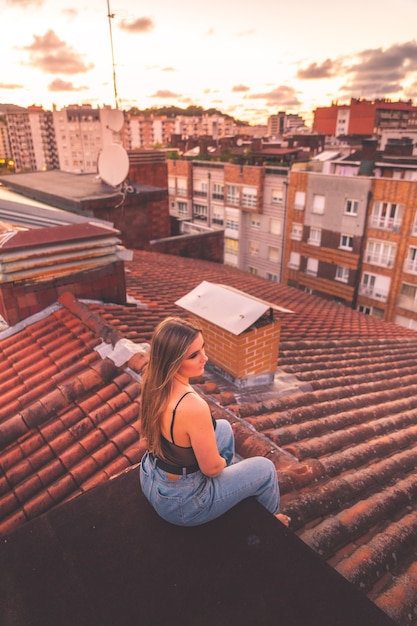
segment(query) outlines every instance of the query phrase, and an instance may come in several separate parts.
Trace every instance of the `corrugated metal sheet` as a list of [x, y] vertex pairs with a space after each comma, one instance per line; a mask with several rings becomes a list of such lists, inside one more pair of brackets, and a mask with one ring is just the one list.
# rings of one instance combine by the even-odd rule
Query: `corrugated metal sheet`
[[238, 290], [223, 285], [211, 283], [204, 281], [185, 296], [175, 302], [178, 306], [236, 335], [240, 334], [246, 330], [268, 311], [272, 309], [290, 312], [274, 305], [253, 297]]

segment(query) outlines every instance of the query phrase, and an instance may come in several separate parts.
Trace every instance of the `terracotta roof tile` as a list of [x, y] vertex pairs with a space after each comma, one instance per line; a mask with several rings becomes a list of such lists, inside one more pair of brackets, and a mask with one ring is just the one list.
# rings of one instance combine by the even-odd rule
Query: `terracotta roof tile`
[[[391, 616], [417, 624], [413, 613], [416, 602], [417, 489], [414, 471], [417, 463], [417, 333], [296, 290], [219, 264], [139, 251], [128, 265], [126, 279], [129, 293], [141, 306], [79, 302], [71, 293], [60, 296], [60, 308], [11, 335], [0, 337], [0, 390], [3, 396], [0, 411], [0, 533], [8, 532], [66, 499], [71, 499], [139, 462], [145, 446], [139, 438], [140, 383], [124, 363], [120, 368], [93, 349], [104, 341], [114, 344], [124, 336], [138, 343], [148, 342], [156, 324], [167, 315], [186, 315], [174, 302], [203, 281], [224, 283], [294, 311], [290, 314], [281, 314], [281, 338], [276, 383], [265, 392], [260, 388], [244, 393], [226, 381], [219, 382], [208, 367], [205, 378], [194, 382], [196, 389], [208, 399], [214, 415], [231, 421], [239, 456], [264, 455], [271, 459], [277, 468], [282, 496], [282, 509], [292, 517], [293, 531]], [[400, 591], [406, 580], [407, 593]]]

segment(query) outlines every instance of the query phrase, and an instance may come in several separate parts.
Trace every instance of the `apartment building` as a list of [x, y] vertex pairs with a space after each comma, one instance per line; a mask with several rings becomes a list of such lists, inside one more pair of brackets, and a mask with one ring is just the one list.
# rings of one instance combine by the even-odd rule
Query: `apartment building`
[[349, 306], [354, 306], [359, 278], [359, 269], [371, 183], [369, 178], [340, 176], [304, 171], [291, 171], [289, 180], [287, 211], [286, 245], [284, 263], [283, 282], [321, 296], [329, 297]]
[[204, 113], [201, 115], [190, 116], [180, 115], [175, 116], [175, 134], [188, 138], [203, 136], [210, 136], [216, 139], [224, 137], [230, 137], [238, 133], [238, 127], [232, 118], [218, 114], [212, 114]]
[[417, 106], [412, 105], [411, 101], [403, 102], [404, 101], [392, 102], [386, 98], [373, 101], [352, 98], [349, 104], [332, 103], [330, 107], [318, 107], [314, 112], [313, 131], [330, 136], [365, 135], [380, 135], [383, 130], [406, 129], [417, 129]]
[[324, 297], [333, 299], [370, 315], [411, 328], [417, 328], [417, 161], [411, 159], [386, 157], [385, 161], [376, 159], [373, 163], [372, 175], [361, 175], [362, 162], [346, 159], [346, 166], [335, 160], [332, 173], [300, 171], [292, 171], [289, 178], [286, 239], [283, 278], [285, 283]]
[[16, 111], [6, 113], [9, 141], [16, 172], [29, 171], [35, 171], [37, 167], [34, 147], [28, 111], [24, 110]]
[[285, 216], [285, 204], [288, 169], [283, 167], [244, 166], [218, 162], [202, 161], [168, 160], [168, 178], [170, 205], [170, 214], [183, 222], [183, 232], [208, 228], [224, 230], [224, 262], [229, 265], [275, 281], [280, 281], [282, 269], [283, 240]]
[[28, 108], [28, 113], [30, 129], [33, 145], [36, 166], [36, 170], [43, 171], [54, 169], [59, 169], [59, 158], [55, 136], [55, 131], [52, 112], [48, 111], [44, 111], [42, 107], [36, 106], [32, 106]]
[[89, 105], [78, 106], [74, 105], [60, 109], [52, 112], [55, 131], [57, 149], [59, 157], [60, 169], [65, 172], [78, 173], [97, 173], [98, 156], [105, 147], [112, 143], [123, 143], [124, 133], [123, 124], [114, 126], [115, 110], [110, 107], [95, 109]]
[[0, 159], [2, 162], [2, 164], [11, 159], [11, 150], [9, 142], [9, 138], [7, 128], [7, 124], [4, 114], [3, 117], [0, 113]]
[[55, 169], [59, 167], [52, 116], [51, 112], [44, 111], [42, 107], [33, 105], [27, 109], [13, 105], [3, 105], [1, 113], [3, 114], [0, 123], [0, 158], [13, 159], [15, 171], [19, 172]]
[[267, 136], [272, 137], [279, 137], [286, 133], [302, 128], [306, 128], [304, 119], [299, 114], [288, 114], [284, 111], [281, 111], [277, 114], [269, 116], [267, 122]]
[[166, 146], [170, 144], [171, 136], [175, 131], [175, 118], [169, 118], [165, 115], [160, 116], [140, 114], [136, 115], [130, 114], [126, 114], [126, 136], [125, 147], [130, 150], [141, 149], [149, 149], [157, 146]]

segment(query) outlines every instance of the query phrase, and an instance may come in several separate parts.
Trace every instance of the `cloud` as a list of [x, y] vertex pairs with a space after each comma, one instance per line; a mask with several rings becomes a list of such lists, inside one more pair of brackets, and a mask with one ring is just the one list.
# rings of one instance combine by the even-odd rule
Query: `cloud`
[[237, 37], [246, 37], [255, 34], [256, 31], [253, 29], [248, 29], [250, 30], [242, 31], [237, 33]]
[[43, 5], [44, 1], [45, 0], [6, 0], [6, 4], [8, 4], [12, 6], [15, 6], [24, 8], [35, 7], [39, 7]]
[[156, 98], [164, 98], [162, 99], [169, 98], [178, 98], [181, 96], [180, 95], [174, 92], [167, 90], [159, 90], [156, 92], [151, 96], [149, 97]]
[[122, 21], [119, 26], [123, 30], [125, 30], [131, 33], [147, 33], [153, 30], [155, 26], [151, 18], [147, 17], [142, 17], [129, 22], [125, 20]]
[[78, 12], [76, 9], [72, 8], [67, 8], [62, 10], [63, 15], [64, 15], [70, 18], [74, 18], [78, 16]]
[[45, 72], [55, 74], [55, 73], [72, 74], [85, 73], [94, 67], [94, 64], [86, 64], [83, 60], [83, 56], [59, 38], [53, 30], [49, 30], [42, 36], [33, 35], [34, 42], [30, 45], [23, 48], [30, 52], [30, 60], [29, 65], [38, 68]]
[[75, 87], [72, 82], [66, 81], [59, 78], [55, 78], [48, 86], [48, 90], [54, 92], [60, 91], [61, 92], [75, 92], [82, 91], [88, 89], [86, 86]]
[[249, 95], [244, 97], [251, 99], [260, 99], [265, 100], [267, 106], [295, 107], [301, 105], [300, 100], [298, 99], [296, 90], [292, 86], [282, 85], [268, 92]]
[[348, 95], [355, 97], [365, 97], [369, 98], [387, 96], [395, 94], [399, 97], [416, 97], [416, 90], [410, 89], [410, 82], [417, 81], [417, 42], [413, 40], [405, 43], [396, 43], [385, 49], [381, 47], [360, 51], [353, 57], [341, 57], [334, 59], [327, 59], [321, 63], [313, 62], [297, 71], [296, 78], [304, 80], [318, 80], [338, 78], [344, 78], [344, 84], [338, 89]]
[[0, 83], [0, 89], [8, 90], [12, 90], [19, 89], [23, 88], [23, 85], [19, 84], [7, 83]]
[[250, 91], [250, 88], [247, 86], [241, 84], [232, 87], [232, 92], [246, 92]]
[[322, 79], [331, 78], [338, 75], [340, 71], [341, 67], [341, 60], [332, 61], [331, 59], [326, 59], [323, 63], [319, 64], [315, 62], [312, 63], [304, 69], [299, 69], [297, 72], [297, 78], [309, 80], [314, 79]]
[[365, 50], [359, 53], [356, 61], [346, 68], [347, 81], [342, 90], [351, 92], [352, 94], [370, 97], [374, 95], [387, 95], [401, 93], [405, 82], [417, 78], [417, 41], [411, 41], [400, 44], [395, 44], [386, 49], [378, 48]]

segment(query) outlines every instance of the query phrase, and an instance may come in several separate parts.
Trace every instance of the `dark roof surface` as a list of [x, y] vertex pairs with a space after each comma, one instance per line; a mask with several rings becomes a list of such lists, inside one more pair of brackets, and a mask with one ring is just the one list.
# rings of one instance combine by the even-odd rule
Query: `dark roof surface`
[[291, 626], [394, 626], [393, 622], [363, 595], [252, 499], [247, 499], [220, 518], [200, 527], [182, 528], [168, 524], [158, 517], [141, 493], [136, 467], [37, 518], [0, 542], [0, 623], [5, 626], [126, 626], [170, 624], [174, 626], [276, 626], [279, 622]]
[[140, 382], [135, 374], [142, 364], [117, 365], [94, 350], [104, 339], [116, 343], [122, 336], [137, 343], [148, 342], [155, 324], [169, 314], [187, 315], [173, 303], [203, 281], [223, 283], [294, 311], [277, 315], [282, 322], [279, 361], [273, 386], [243, 390], [235, 388], [208, 368], [205, 379], [195, 381], [196, 389], [209, 400], [215, 416], [228, 419], [233, 425], [238, 453], [242, 456], [261, 454], [271, 458], [277, 468], [282, 496], [282, 510], [292, 517], [292, 531], [318, 555], [399, 624], [416, 624], [417, 574], [417, 367], [415, 363], [417, 333], [299, 291], [219, 264], [139, 251], [126, 266], [128, 292], [138, 305], [84, 304], [69, 296], [61, 297], [61, 307], [46, 313], [45, 317], [0, 335], [0, 451], [0, 534], [7, 534], [45, 513], [139, 462], [142, 452], [137, 425]]

